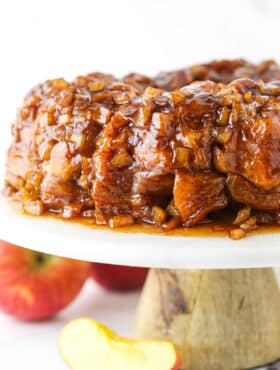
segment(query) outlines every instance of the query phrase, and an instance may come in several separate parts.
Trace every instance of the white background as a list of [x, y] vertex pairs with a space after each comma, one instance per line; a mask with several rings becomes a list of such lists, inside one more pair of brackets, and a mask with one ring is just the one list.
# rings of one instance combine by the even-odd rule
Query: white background
[[[0, 154], [9, 143], [8, 128], [14, 117], [16, 108], [27, 90], [41, 80], [61, 76], [71, 78], [79, 74], [95, 71], [111, 72], [119, 76], [132, 71], [153, 74], [160, 70], [168, 70], [196, 62], [202, 62], [214, 58], [245, 57], [253, 61], [258, 61], [268, 58], [280, 59], [279, 37], [280, 33], [280, 2], [276, 0], [191, 1], [167, 0], [135, 0], [61, 1], [57, 0], [31, 1], [0, 0]], [[90, 315], [110, 324], [124, 334], [131, 332], [132, 313], [137, 302], [137, 294], [119, 296], [105, 293], [89, 283], [77, 301], [59, 316], [55, 321], [38, 324], [21, 324], [0, 314], [0, 368], [7, 370], [34, 370], [65, 369], [57, 354], [55, 341], [63, 323], [74, 317]], [[0, 165], [4, 160], [4, 155], [0, 156]]]

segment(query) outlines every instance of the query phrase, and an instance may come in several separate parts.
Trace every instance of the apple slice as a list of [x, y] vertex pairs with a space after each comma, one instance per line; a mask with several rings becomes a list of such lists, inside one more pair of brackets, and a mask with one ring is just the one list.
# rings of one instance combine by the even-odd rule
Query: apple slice
[[102, 324], [92, 319], [83, 318], [72, 321], [64, 327], [59, 339], [59, 347], [61, 355], [68, 366], [73, 370], [157, 370], [178, 370], [182, 364], [181, 359], [179, 354], [172, 343], [165, 341], [139, 341], [120, 337]]

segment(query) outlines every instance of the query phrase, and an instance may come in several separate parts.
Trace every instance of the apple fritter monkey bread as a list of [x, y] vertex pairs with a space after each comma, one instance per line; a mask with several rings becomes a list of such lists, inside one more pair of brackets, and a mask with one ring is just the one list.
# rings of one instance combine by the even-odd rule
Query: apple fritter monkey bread
[[12, 127], [13, 141], [7, 154], [6, 188], [9, 195], [17, 197], [22, 203], [25, 211], [34, 215], [41, 215], [45, 212], [55, 212], [67, 218], [78, 217], [92, 218], [98, 224], [108, 224], [111, 228], [136, 223], [150, 223], [168, 230], [177, 227], [188, 227], [208, 221], [226, 210], [233, 215], [228, 222], [239, 227], [241, 232], [231, 234], [237, 238], [245, 235], [246, 231], [256, 227], [258, 223], [278, 223], [280, 207], [280, 81], [280, 68], [274, 61], [268, 61], [255, 66], [243, 60], [225, 60], [194, 66], [178, 71], [158, 74], [154, 79], [134, 73], [120, 79], [99, 72], [77, 77], [72, 83], [61, 79], [47, 81], [37, 86], [27, 95]]

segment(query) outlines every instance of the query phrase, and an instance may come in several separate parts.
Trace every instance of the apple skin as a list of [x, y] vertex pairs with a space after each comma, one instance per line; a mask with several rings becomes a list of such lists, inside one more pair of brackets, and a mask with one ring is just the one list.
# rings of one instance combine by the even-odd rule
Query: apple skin
[[121, 266], [109, 264], [97, 263], [92, 263], [91, 268], [91, 275], [94, 280], [105, 289], [113, 291], [126, 291], [131, 290], [138, 289], [142, 287], [145, 281], [147, 275], [148, 269], [144, 268], [125, 266]]
[[46, 319], [53, 316], [59, 311], [68, 305], [77, 295], [80, 291], [89, 274], [90, 263], [59, 257], [57, 257], [26, 249], [20, 247], [0, 240], [0, 308], [5, 312], [19, 319], [29, 321]]

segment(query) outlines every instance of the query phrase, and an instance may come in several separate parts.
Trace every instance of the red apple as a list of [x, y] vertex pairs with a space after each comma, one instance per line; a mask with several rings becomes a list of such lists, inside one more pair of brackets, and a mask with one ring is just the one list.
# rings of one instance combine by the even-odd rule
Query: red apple
[[27, 320], [37, 320], [49, 318], [65, 307], [77, 296], [89, 274], [89, 263], [50, 255], [22, 248], [0, 240], [0, 308], [4, 311], [20, 319]]
[[91, 275], [95, 281], [103, 287], [109, 290], [122, 291], [130, 290], [140, 288], [142, 287], [145, 281], [148, 270], [147, 268], [132, 267], [126, 266], [121, 266], [109, 264], [97, 263], [92, 263], [91, 270]]

